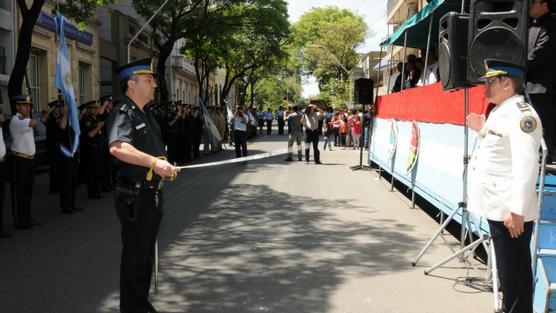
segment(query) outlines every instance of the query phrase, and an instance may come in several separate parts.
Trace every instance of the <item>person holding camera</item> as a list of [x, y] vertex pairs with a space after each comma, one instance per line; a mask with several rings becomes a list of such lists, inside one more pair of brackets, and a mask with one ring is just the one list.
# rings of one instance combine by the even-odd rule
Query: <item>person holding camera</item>
[[302, 144], [301, 146], [303, 130], [301, 122], [302, 117], [299, 111], [298, 105], [293, 107], [293, 112], [289, 112], [286, 116], [286, 120], [288, 121], [289, 136], [288, 145], [288, 155], [285, 161], [289, 162], [293, 161], [293, 145], [294, 141], [297, 142], [298, 160], [301, 161], [302, 159]]
[[248, 115], [244, 113], [242, 105], [236, 107], [232, 121], [234, 128], [234, 143], [236, 158], [243, 157], [247, 156], [247, 125], [249, 120]]
[[314, 160], [315, 164], [321, 164], [320, 157], [320, 152], [318, 148], [319, 134], [319, 122], [320, 116], [324, 113], [321, 109], [314, 105], [310, 104], [305, 110], [304, 114], [302, 115], [301, 122], [305, 129], [306, 136], [305, 139], [305, 157], [306, 163], [309, 163], [310, 157], [310, 144], [314, 145], [313, 146], [314, 156]]

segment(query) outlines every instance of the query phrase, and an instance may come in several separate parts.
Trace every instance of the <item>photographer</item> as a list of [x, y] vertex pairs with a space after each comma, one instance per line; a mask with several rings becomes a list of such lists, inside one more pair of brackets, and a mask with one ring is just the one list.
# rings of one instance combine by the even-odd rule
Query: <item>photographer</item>
[[248, 116], [243, 111], [243, 106], [237, 106], [233, 116], [232, 121], [234, 129], [234, 142], [236, 157], [238, 158], [243, 156], [247, 156], [247, 130]]
[[306, 163], [309, 163], [310, 157], [310, 143], [312, 143], [314, 152], [314, 160], [315, 164], [321, 164], [320, 159], [320, 152], [318, 148], [319, 134], [319, 118], [324, 112], [319, 108], [314, 105], [310, 104], [305, 110], [301, 120], [302, 125], [305, 127], [306, 136], [305, 139], [305, 159]]

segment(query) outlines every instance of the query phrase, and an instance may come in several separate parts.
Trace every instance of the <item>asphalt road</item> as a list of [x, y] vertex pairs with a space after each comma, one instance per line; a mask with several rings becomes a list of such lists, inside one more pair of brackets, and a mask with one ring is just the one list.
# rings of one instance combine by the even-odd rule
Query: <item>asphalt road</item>
[[[151, 294], [152, 302], [160, 312], [205, 313], [236, 313], [259, 312], [294, 313], [320, 313], [487, 312], [491, 311], [492, 294], [471, 289], [457, 282], [462, 277], [483, 275], [484, 271], [470, 270], [455, 261], [425, 277], [422, 269], [451, 254], [448, 248], [440, 239], [427, 253], [417, 268], [410, 265], [421, 248], [438, 227], [438, 223], [419, 209], [409, 209], [410, 201], [398, 192], [389, 192], [389, 183], [373, 171], [351, 171], [349, 166], [359, 163], [359, 151], [343, 150], [334, 147], [333, 151], [322, 151], [322, 165], [283, 162], [283, 155], [241, 164], [234, 164], [182, 172], [177, 181], [165, 184], [165, 210], [160, 236], [160, 264], [159, 291]], [[0, 239], [0, 313], [67, 313], [118, 312], [118, 284], [120, 249], [119, 225], [114, 211], [112, 194], [98, 200], [87, 200], [84, 185], [78, 190], [78, 205], [86, 210], [74, 215], [60, 215], [57, 196], [47, 193], [47, 174], [37, 175], [33, 205], [34, 214], [45, 225], [28, 230], [13, 230], [11, 217], [6, 218], [11, 239]], [[251, 154], [284, 148], [286, 136], [262, 136], [248, 147]], [[232, 158], [233, 149], [203, 158], [203, 162]], [[455, 240], [446, 235], [450, 246], [457, 247]]]

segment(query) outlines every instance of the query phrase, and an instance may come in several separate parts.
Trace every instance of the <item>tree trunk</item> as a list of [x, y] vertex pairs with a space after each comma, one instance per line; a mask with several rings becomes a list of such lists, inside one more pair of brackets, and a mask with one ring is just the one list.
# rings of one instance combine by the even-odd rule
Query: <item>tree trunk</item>
[[[158, 85], [160, 92], [160, 99], [161, 103], [165, 105], [170, 99], [169, 95], [174, 91], [169, 91], [168, 86], [165, 75], [166, 69], [166, 62], [168, 58], [171, 55], [173, 47], [175, 41], [169, 39], [159, 48], [159, 55], [157, 68], [158, 76], [159, 74], [158, 81]], [[174, 79], [170, 76], [170, 80]], [[172, 61], [169, 65], [172, 66]]]
[[19, 0], [17, 1], [22, 17], [22, 24], [19, 32], [17, 52], [13, 68], [10, 77], [8, 85], [8, 92], [12, 114], [16, 112], [15, 104], [12, 99], [15, 96], [22, 94], [22, 88], [24, 77], [25, 76], [30, 53], [33, 30], [45, 0], [34, 0], [30, 9], [28, 9], [24, 0]]

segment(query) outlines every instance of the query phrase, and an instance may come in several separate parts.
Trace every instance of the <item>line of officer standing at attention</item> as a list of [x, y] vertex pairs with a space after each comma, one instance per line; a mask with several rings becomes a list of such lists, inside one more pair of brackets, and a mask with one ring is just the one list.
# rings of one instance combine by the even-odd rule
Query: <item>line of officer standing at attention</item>
[[[79, 184], [79, 174], [85, 174], [89, 198], [101, 198], [101, 192], [109, 192], [113, 190], [114, 170], [108, 148], [105, 122], [112, 107], [112, 97], [108, 95], [94, 101], [90, 101], [79, 107], [80, 113], [81, 141], [80, 152], [72, 157], [67, 156], [60, 151], [60, 146], [71, 146], [75, 139], [69, 123], [69, 109], [59, 95], [57, 99], [48, 103], [48, 110], [43, 112], [40, 120], [31, 116], [32, 100], [28, 95], [20, 95], [12, 98], [16, 105], [17, 114], [10, 119], [9, 129], [12, 141], [11, 152], [7, 153], [1, 127], [0, 131], [0, 238], [11, 237], [4, 230], [4, 214], [3, 207], [6, 181], [10, 181], [11, 207], [15, 228], [26, 229], [42, 224], [32, 216], [31, 200], [33, 195], [35, 147], [34, 130], [41, 121], [46, 126], [46, 138], [47, 154], [49, 165], [49, 189], [51, 193], [58, 193], [61, 212], [65, 214], [72, 214], [83, 209], [76, 205], [76, 189]], [[4, 122], [5, 118], [0, 111], [0, 127]]]
[[204, 122], [199, 110], [198, 106], [188, 104], [184, 104], [180, 101], [170, 102], [164, 107], [158, 106], [153, 108], [153, 113], [159, 125], [161, 125], [165, 145], [167, 146], [168, 160], [173, 164], [182, 164], [191, 160], [200, 158], [200, 147], [203, 134]]

